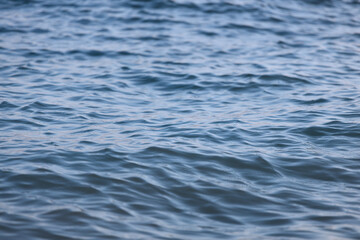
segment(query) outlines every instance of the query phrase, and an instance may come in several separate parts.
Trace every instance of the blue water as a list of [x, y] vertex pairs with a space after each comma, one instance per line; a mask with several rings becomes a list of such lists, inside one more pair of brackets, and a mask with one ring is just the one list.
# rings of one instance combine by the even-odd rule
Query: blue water
[[360, 239], [360, 2], [348, 0], [238, 0], [221, 1], [217, 0], [143, 0], [121, 1], [110, 0], [64, 1], [38, 0], [0, 1], [0, 239], [70, 239], [83, 240], [114, 239]]

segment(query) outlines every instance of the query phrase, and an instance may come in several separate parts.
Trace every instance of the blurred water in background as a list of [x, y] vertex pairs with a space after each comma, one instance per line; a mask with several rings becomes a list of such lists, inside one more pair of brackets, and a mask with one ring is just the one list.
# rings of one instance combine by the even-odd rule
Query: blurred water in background
[[305, 0], [243, 1], [134, 0], [130, 1], [100, 0], [75, 1], [25, 0], [10, 1], [0, 0], [0, 238], [5, 239], [277, 239], [360, 239], [360, 221], [360, 5], [358, 1]]

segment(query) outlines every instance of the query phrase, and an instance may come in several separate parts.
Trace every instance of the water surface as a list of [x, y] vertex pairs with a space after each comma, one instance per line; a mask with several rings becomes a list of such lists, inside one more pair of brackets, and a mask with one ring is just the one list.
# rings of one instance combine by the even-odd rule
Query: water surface
[[360, 33], [360, 5], [358, 1], [344, 0], [234, 1], [203, 0], [199, 1], [177, 0], [124, 1], [102, 0], [73, 1], [27, 0], [8, 1], [0, 0], [0, 236], [4, 239], [216, 239], [360, 239], [360, 233]]

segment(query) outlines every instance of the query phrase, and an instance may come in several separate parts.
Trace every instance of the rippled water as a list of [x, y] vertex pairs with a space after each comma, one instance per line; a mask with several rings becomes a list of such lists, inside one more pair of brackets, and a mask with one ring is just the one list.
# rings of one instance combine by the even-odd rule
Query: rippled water
[[12, 1], [0, 0], [0, 233], [1, 239], [280, 239], [360, 239], [360, 5], [358, 1], [313, 0], [265, 1], [171, 0], [131, 1], [99, 0], [77, 1], [24, 0]]

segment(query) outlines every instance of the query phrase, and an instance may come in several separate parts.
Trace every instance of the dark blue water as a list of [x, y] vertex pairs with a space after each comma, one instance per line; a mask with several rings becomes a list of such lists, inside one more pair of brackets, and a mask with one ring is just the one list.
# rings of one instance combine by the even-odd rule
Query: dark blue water
[[360, 239], [360, 5], [358, 1], [342, 0], [236, 1], [202, 0], [138, 0], [134, 1], [96, 0], [78, 1], [24, 0], [0, 1], [0, 239], [75, 239], [79, 240], [116, 239]]

